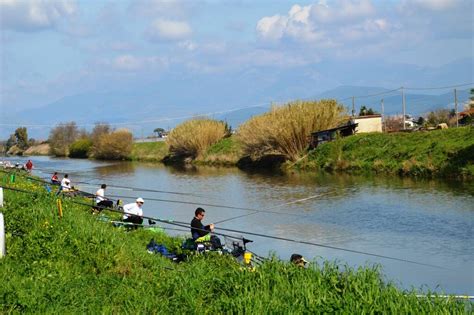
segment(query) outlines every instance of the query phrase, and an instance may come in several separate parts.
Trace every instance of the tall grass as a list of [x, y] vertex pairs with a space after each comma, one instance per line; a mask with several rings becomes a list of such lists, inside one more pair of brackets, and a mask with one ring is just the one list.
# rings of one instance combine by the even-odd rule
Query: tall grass
[[129, 130], [125, 129], [119, 129], [109, 133], [105, 133], [100, 135], [97, 140], [93, 144], [92, 149], [92, 153], [93, 157], [98, 159], [115, 160], [121, 160], [128, 159], [131, 154], [133, 146], [133, 138], [132, 134]]
[[211, 119], [192, 119], [187, 121], [186, 121], [179, 125], [171, 131], [167, 139], [170, 153], [175, 156], [179, 156], [196, 158], [212, 145], [225, 137], [227, 133], [226, 125], [224, 122]]
[[147, 253], [145, 247], [152, 236], [158, 242], [165, 244], [171, 249], [178, 249], [181, 239], [153, 233], [144, 229], [128, 232], [115, 228], [91, 215], [88, 208], [63, 200], [63, 219], [58, 218], [55, 197], [33, 182], [27, 182], [17, 176], [16, 187], [38, 192], [35, 196], [5, 190], [5, 204], [2, 210], [5, 216], [7, 239], [7, 256], [0, 260], [0, 313], [21, 313], [60, 314], [83, 313], [90, 314], [135, 313], [139, 314], [158, 313], [236, 313], [240, 314], [293, 313], [414, 313], [460, 314], [473, 309], [471, 304], [465, 304], [454, 299], [430, 298], [417, 298], [414, 291], [402, 291], [392, 284], [384, 282], [380, 270], [376, 267], [357, 268], [342, 267], [330, 262], [315, 262], [311, 268], [305, 269], [274, 259], [265, 263], [254, 271], [243, 269], [230, 256], [208, 255], [191, 257], [189, 261], [176, 265], [160, 256]]
[[348, 117], [345, 114], [345, 108], [334, 100], [321, 100], [319, 101], [297, 101], [291, 102], [283, 106], [273, 106], [269, 112], [252, 118], [241, 126], [238, 131], [239, 140], [241, 141], [244, 154], [248, 155], [256, 159], [268, 154], [275, 154], [282, 155], [288, 160], [295, 161], [302, 156], [309, 143], [309, 137], [312, 132], [331, 128], [335, 127]]

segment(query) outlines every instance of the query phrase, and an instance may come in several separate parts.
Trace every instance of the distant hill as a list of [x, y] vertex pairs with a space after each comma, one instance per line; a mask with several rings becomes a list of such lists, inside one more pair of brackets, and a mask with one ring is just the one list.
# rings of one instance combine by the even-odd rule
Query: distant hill
[[[384, 98], [384, 115], [402, 114], [402, 97], [400, 91], [369, 97], [357, 97], [360, 96], [377, 94], [389, 92], [390, 90], [378, 87], [368, 87], [342, 86], [340, 87], [326, 91], [309, 99], [333, 99], [342, 100], [341, 103], [345, 105], [350, 113], [352, 108], [352, 96], [355, 96], [355, 111], [358, 115], [361, 106], [365, 105], [366, 107], [374, 109], [376, 112], [381, 113], [381, 99]], [[443, 108], [454, 109], [454, 93], [450, 92], [439, 95], [415, 94], [405, 93], [406, 107], [406, 113], [415, 116], [419, 116], [424, 115], [434, 110]], [[268, 111], [269, 106], [263, 107], [243, 109], [217, 116], [214, 118], [225, 120], [235, 128], [239, 125], [247, 120], [251, 117]], [[457, 90], [458, 104], [459, 111], [463, 109], [463, 103], [469, 99], [469, 90]]]
[[[123, 126], [130, 129], [137, 135], [148, 135], [157, 127], [168, 129], [193, 116], [201, 116], [206, 113], [214, 113], [210, 117], [227, 121], [234, 129], [251, 117], [268, 111], [271, 102], [261, 102], [257, 107], [251, 99], [258, 99], [258, 95], [248, 95], [242, 96], [242, 100], [238, 99], [225, 102], [227, 108], [240, 108], [234, 111], [227, 111], [215, 100], [216, 95], [194, 101], [188, 94], [181, 97], [175, 96], [181, 102], [189, 102], [189, 104], [204, 104], [200, 106], [178, 106], [164, 86], [157, 88], [144, 88], [142, 94], [132, 90], [124, 90], [112, 92], [91, 93], [69, 96], [41, 107], [18, 112], [10, 111], [3, 114], [3, 121], [14, 121], [21, 125], [41, 125], [28, 127], [30, 137], [41, 138], [47, 138], [50, 128], [61, 122], [75, 121], [79, 125], [90, 130], [95, 122], [107, 122], [118, 128]], [[347, 107], [350, 114], [352, 105], [352, 96], [355, 96], [355, 109], [357, 114], [362, 105], [373, 108], [376, 112], [381, 112], [381, 99], [384, 98], [384, 113], [388, 115], [402, 113], [402, 99], [400, 91], [391, 92], [387, 89], [379, 87], [357, 86], [340, 86], [334, 89], [328, 90], [314, 96], [307, 96], [301, 99], [318, 99], [333, 98], [338, 100]], [[434, 95], [406, 92], [406, 113], [417, 116], [439, 108], [453, 108], [454, 99], [453, 92], [449, 92], [439, 95]], [[461, 104], [469, 99], [469, 89], [458, 90], [459, 109], [463, 109]], [[14, 131], [15, 127], [2, 127], [0, 137], [5, 138]], [[177, 96], [180, 92], [176, 90]], [[378, 95], [366, 97], [374, 94]]]

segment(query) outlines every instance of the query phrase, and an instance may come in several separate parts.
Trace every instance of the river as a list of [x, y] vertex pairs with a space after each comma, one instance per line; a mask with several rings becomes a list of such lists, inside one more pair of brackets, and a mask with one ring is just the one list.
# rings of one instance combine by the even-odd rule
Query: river
[[[191, 222], [196, 206], [205, 204], [222, 205], [232, 207], [265, 210], [254, 214], [250, 210], [232, 209], [216, 206], [203, 206], [206, 210], [205, 224], [227, 220], [216, 227], [248, 231], [403, 259], [442, 267], [433, 267], [327, 248], [254, 236], [246, 236], [254, 241], [248, 247], [259, 255], [267, 256], [271, 253], [287, 261], [292, 253], [299, 253], [309, 260], [335, 260], [353, 267], [368, 264], [380, 264], [387, 281], [393, 282], [402, 288], [428, 289], [453, 294], [474, 295], [474, 183], [402, 178], [395, 176], [362, 176], [296, 173], [291, 174], [246, 172], [233, 168], [204, 167], [180, 169], [157, 164], [122, 162], [107, 162], [72, 159], [56, 159], [48, 157], [31, 157], [35, 166], [35, 174], [47, 179], [53, 171], [69, 173], [73, 184], [86, 191], [95, 192], [101, 183], [163, 191], [186, 193], [186, 195], [130, 190], [122, 188], [108, 188], [106, 195], [123, 196], [126, 202], [133, 202], [135, 197], [145, 198], [144, 213], [148, 216]], [[25, 162], [25, 158], [9, 158], [14, 161]], [[228, 220], [246, 214], [250, 215]], [[181, 201], [195, 204], [185, 204]], [[168, 232], [174, 234], [183, 232]]]

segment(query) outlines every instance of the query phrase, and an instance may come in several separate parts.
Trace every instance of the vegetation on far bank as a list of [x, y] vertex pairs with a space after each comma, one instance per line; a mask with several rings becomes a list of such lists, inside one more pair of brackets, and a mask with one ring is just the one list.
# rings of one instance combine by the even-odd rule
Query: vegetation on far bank
[[[274, 259], [264, 263], [254, 271], [243, 269], [232, 257], [211, 254], [192, 257], [186, 262], [176, 264], [158, 255], [146, 253], [146, 245], [152, 238], [173, 250], [179, 250], [181, 239], [143, 229], [127, 232], [99, 219], [96, 215], [91, 215], [89, 207], [72, 203], [69, 199], [63, 199], [63, 218], [59, 219], [55, 195], [46, 192], [42, 185], [17, 177], [16, 182], [8, 185], [37, 193], [33, 195], [8, 190], [4, 191], [4, 207], [2, 211], [5, 217], [7, 238], [7, 255], [0, 260], [0, 313], [199, 313], [244, 313], [255, 314], [276, 313], [433, 313], [456, 314], [472, 311], [472, 304], [450, 298], [420, 298], [415, 295], [420, 292], [399, 290], [394, 284], [384, 282], [382, 275], [378, 267], [342, 268], [333, 263], [320, 261], [305, 269]], [[108, 213], [113, 219], [117, 214]]]
[[254, 117], [240, 126], [237, 134], [242, 146], [244, 155], [248, 156], [256, 160], [270, 154], [283, 156], [287, 160], [294, 161], [303, 155], [308, 145], [308, 139], [312, 132], [318, 131], [335, 127], [348, 118], [343, 105], [339, 104], [334, 100], [321, 100], [319, 101], [299, 101], [291, 102], [281, 106], [273, 106], [269, 112]]
[[208, 149], [212, 145], [216, 143], [225, 137], [230, 135], [230, 131], [226, 123], [212, 119], [196, 118], [185, 121], [171, 131], [167, 139], [170, 154], [172, 157], [185, 158], [190, 158], [194, 159], [198, 157]]
[[474, 126], [428, 131], [421, 132], [384, 134], [380, 133], [361, 134], [339, 139], [335, 141], [322, 144], [308, 154], [307, 157], [297, 162], [294, 166], [301, 169], [334, 171], [392, 173], [415, 176], [430, 177], [474, 178]]
[[156, 142], [146, 142], [134, 143], [131, 154], [130, 159], [134, 161], [153, 162], [162, 162], [163, 160], [169, 153], [168, 144], [164, 141], [160, 141]]

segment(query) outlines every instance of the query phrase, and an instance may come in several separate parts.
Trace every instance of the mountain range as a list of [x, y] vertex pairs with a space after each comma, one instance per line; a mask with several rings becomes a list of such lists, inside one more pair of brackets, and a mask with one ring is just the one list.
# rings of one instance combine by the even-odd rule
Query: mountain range
[[[47, 138], [50, 129], [47, 125], [53, 126], [61, 122], [75, 121], [79, 125], [91, 130], [95, 122], [107, 122], [117, 128], [124, 127], [131, 129], [137, 135], [148, 135], [157, 127], [168, 129], [191, 117], [204, 116], [226, 121], [234, 129], [253, 116], [261, 114], [269, 110], [271, 102], [264, 102], [258, 104], [231, 109], [210, 108], [206, 111], [199, 111], [191, 112], [164, 105], [160, 103], [155, 105], [151, 100], [157, 97], [154, 93], [144, 94], [136, 94], [124, 91], [109, 93], [94, 93], [70, 96], [45, 106], [9, 114], [6, 121], [20, 121], [20, 125], [39, 125], [28, 127], [30, 136], [37, 138]], [[352, 97], [355, 96], [355, 109], [356, 115], [362, 105], [372, 109], [378, 113], [382, 113], [381, 102], [383, 98], [384, 108], [383, 113], [387, 115], [402, 114], [402, 95], [400, 90], [394, 91], [378, 87], [352, 86], [341, 86], [304, 99], [336, 99], [347, 107], [349, 114], [352, 109]], [[442, 108], [454, 109], [454, 91], [436, 95], [405, 92], [406, 113], [415, 116], [424, 115], [430, 111]], [[461, 111], [464, 103], [469, 99], [469, 89], [457, 90], [458, 107]], [[14, 127], [7, 131], [5, 127], [0, 137], [5, 138], [14, 131]], [[173, 116], [166, 116], [162, 113], [174, 113]]]

